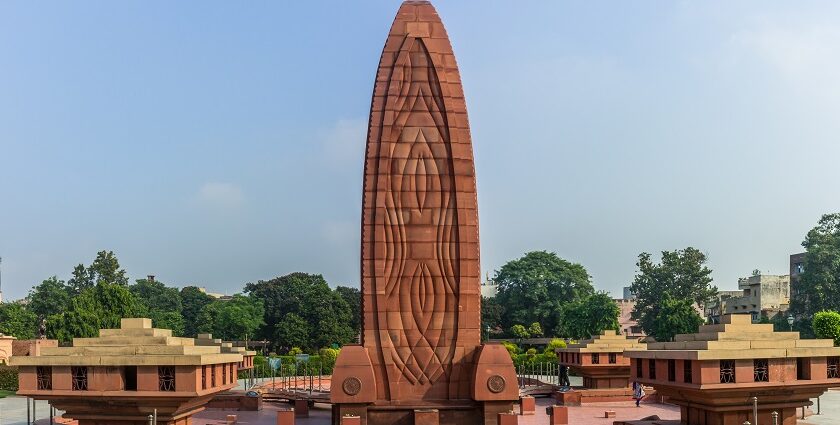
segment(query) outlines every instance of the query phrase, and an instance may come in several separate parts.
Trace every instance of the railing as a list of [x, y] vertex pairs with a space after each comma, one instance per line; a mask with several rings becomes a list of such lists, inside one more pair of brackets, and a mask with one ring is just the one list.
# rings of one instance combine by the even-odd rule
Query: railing
[[543, 384], [560, 385], [559, 371], [559, 367], [558, 363], [550, 362], [542, 362], [540, 363], [523, 363], [515, 366], [519, 386], [522, 390], [527, 387], [535, 387]]

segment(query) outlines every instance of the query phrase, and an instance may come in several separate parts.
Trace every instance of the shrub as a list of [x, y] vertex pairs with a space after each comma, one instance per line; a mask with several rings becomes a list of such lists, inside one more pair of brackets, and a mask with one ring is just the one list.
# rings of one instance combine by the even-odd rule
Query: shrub
[[556, 349], [563, 348], [567, 346], [565, 342], [562, 340], [557, 338], [553, 338], [549, 343], [544, 351], [546, 354], [550, 352], [550, 353], [554, 354]]
[[297, 347], [292, 347], [287, 354], [289, 356], [295, 356], [299, 354], [303, 354], [303, 350], [301, 348]]
[[815, 314], [812, 323], [813, 330], [817, 338], [832, 339], [835, 345], [840, 345], [840, 313], [833, 311], [822, 311]]
[[513, 359], [515, 359], [515, 356], [520, 352], [520, 348], [515, 344], [508, 341], [503, 341], [502, 344], [507, 350]]
[[14, 391], [18, 391], [18, 372], [17, 368], [6, 366], [0, 366], [0, 390]]

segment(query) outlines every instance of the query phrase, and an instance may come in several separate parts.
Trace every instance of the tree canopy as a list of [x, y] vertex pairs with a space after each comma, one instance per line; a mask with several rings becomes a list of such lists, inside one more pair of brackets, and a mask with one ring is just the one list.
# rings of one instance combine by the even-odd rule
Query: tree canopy
[[[352, 315], [351, 308], [339, 292], [331, 290], [323, 276], [317, 274], [294, 273], [273, 279], [247, 284], [245, 288], [246, 293], [263, 301], [265, 307], [264, 324], [257, 333], [264, 339], [275, 341], [279, 347], [288, 348], [300, 346], [311, 351], [323, 347], [328, 347], [334, 344], [345, 344], [355, 340], [357, 334], [352, 327]], [[308, 336], [305, 344], [295, 344], [303, 334]], [[291, 333], [290, 322], [303, 327]]]
[[606, 292], [598, 292], [589, 296], [570, 302], [563, 307], [561, 314], [560, 335], [576, 339], [588, 338], [595, 335], [599, 335], [605, 330], [620, 330], [618, 319], [620, 312], [618, 305]]
[[840, 213], [823, 215], [816, 226], [808, 232], [802, 244], [806, 251], [804, 266], [804, 270], [799, 277], [798, 290], [792, 294], [791, 309], [794, 314], [809, 318], [819, 311], [828, 310], [840, 311]]
[[556, 334], [559, 330], [561, 312], [564, 305], [575, 300], [591, 295], [594, 291], [588, 273], [582, 265], [573, 263], [560, 258], [554, 253], [543, 251], [527, 252], [522, 258], [508, 262], [497, 271], [493, 279], [498, 286], [497, 301], [499, 305], [504, 306], [501, 316], [502, 327], [507, 329], [516, 324], [540, 323], [549, 333]]
[[220, 338], [224, 340], [243, 340], [247, 337], [252, 340], [258, 328], [263, 324], [264, 309], [262, 300], [251, 296], [235, 295], [229, 300], [220, 300], [214, 301], [204, 306], [198, 316], [198, 329], [200, 333], [212, 333], [215, 338]]
[[[655, 263], [647, 252], [640, 254], [637, 264], [638, 271], [630, 288], [636, 296], [636, 303], [632, 316], [647, 334], [653, 336], [658, 340], [667, 341], [675, 335], [658, 321], [662, 319], [664, 312], [675, 311], [681, 314], [680, 322], [687, 327], [696, 320], [684, 316], [694, 316], [702, 322], [702, 318], [692, 305], [702, 307], [717, 294], [717, 288], [711, 285], [711, 271], [705, 264], [707, 260], [706, 255], [691, 246], [682, 250], [662, 251], [661, 263]], [[686, 303], [693, 307], [691, 312], [682, 309]]]

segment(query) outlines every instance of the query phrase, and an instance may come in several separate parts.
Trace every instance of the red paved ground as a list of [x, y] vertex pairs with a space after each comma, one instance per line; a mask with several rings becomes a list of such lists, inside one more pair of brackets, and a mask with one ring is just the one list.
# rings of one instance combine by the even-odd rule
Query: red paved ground
[[[611, 425], [614, 420], [631, 419], [637, 419], [651, 415], [657, 415], [664, 419], [679, 419], [679, 410], [676, 406], [661, 404], [644, 404], [637, 409], [631, 401], [626, 403], [601, 403], [579, 407], [570, 408], [569, 423], [575, 425]], [[279, 407], [289, 407], [282, 404], [265, 403], [263, 411], [257, 412], [245, 412], [210, 410], [205, 411], [195, 416], [193, 421], [194, 425], [214, 425], [225, 424], [224, 419], [227, 414], [238, 414], [238, 424], [259, 425], [274, 425], [276, 421], [276, 412]], [[315, 408], [310, 410], [310, 418], [300, 418], [296, 421], [296, 425], [328, 425], [330, 421], [330, 410], [328, 405], [317, 404]], [[524, 425], [547, 424], [548, 418], [545, 413], [545, 407], [553, 404], [553, 399], [543, 398], [537, 400], [536, 414], [532, 416], [519, 416], [519, 424]], [[616, 419], [607, 419], [603, 418], [605, 410], [616, 410]]]

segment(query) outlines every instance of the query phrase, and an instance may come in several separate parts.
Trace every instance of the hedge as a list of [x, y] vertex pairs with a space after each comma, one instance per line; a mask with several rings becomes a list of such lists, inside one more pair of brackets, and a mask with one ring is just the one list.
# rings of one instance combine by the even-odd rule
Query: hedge
[[13, 391], [18, 391], [18, 372], [17, 368], [3, 365], [0, 365], [0, 390]]

